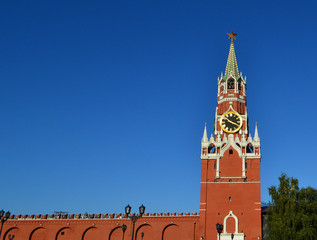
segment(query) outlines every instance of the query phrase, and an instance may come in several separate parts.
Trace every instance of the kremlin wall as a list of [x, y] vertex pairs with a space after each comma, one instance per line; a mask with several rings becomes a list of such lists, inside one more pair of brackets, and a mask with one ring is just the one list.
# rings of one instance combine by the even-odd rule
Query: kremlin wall
[[[118, 214], [90, 214], [87, 216], [79, 214], [66, 214], [61, 216], [52, 214], [53, 215], [11, 215], [9, 220], [4, 224], [4, 229], [2, 239], [8, 239], [9, 234], [14, 235], [16, 240], [99, 240], [121, 240], [123, 237], [122, 225], [126, 224], [127, 228], [124, 239], [131, 239], [132, 235], [132, 225], [130, 220], [126, 215]], [[182, 239], [199, 239], [198, 232], [198, 227], [199, 217], [197, 214], [183, 213], [145, 213], [143, 217], [136, 222], [135, 234], [135, 239], [141, 239], [141, 233], [144, 233], [143, 239], [163, 240]]]

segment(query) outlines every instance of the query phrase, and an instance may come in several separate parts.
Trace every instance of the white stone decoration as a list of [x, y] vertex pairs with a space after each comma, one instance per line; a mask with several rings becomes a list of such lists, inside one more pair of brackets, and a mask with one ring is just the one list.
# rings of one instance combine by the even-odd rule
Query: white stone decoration
[[[244, 233], [239, 233], [239, 228], [238, 230], [239, 223], [238, 219], [236, 215], [234, 215], [232, 211], [229, 211], [229, 214], [224, 218], [223, 227], [224, 225], [223, 233], [220, 234], [220, 239], [218, 234], [218, 240], [229, 240], [233, 239], [231, 237], [231, 234], [234, 234], [234, 240], [244, 240]], [[227, 230], [227, 219], [230, 217], [234, 218], [235, 222], [235, 229], [234, 233], [228, 233]]]

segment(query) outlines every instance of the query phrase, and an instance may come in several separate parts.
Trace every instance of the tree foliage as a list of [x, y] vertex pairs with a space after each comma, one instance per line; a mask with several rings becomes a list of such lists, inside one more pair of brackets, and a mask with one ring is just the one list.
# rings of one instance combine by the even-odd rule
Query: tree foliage
[[269, 192], [271, 199], [270, 208], [268, 212], [268, 220], [269, 236], [270, 240], [317, 240], [317, 189], [309, 187], [299, 189], [297, 179], [288, 177], [286, 174], [282, 174], [279, 178], [280, 183], [278, 187], [274, 186], [269, 188]]

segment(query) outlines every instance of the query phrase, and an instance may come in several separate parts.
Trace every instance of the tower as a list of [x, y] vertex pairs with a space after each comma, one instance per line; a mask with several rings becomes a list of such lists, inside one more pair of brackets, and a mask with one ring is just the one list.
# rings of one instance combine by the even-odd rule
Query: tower
[[206, 124], [201, 144], [201, 186], [200, 209], [200, 233], [201, 239], [212, 240], [220, 239], [216, 227], [216, 223], [223, 224], [223, 230], [220, 236], [221, 240], [231, 240], [231, 235], [234, 234], [234, 240], [240, 240], [244, 239], [253, 240], [261, 239], [261, 206], [260, 183], [260, 139], [258, 134], [257, 125], [255, 125], [255, 131], [253, 139], [249, 131], [248, 116], [246, 104], [246, 77], [239, 73], [234, 46], [235, 33], [228, 33], [231, 40], [229, 54], [226, 67], [225, 74], [218, 78], [218, 85], [217, 104], [214, 123], [214, 133], [208, 138]]

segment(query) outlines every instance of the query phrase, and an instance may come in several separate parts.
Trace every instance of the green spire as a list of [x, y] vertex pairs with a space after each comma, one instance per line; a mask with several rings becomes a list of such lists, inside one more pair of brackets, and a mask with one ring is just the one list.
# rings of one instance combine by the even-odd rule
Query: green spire
[[230, 49], [228, 58], [226, 67], [225, 74], [224, 78], [227, 79], [231, 74], [234, 78], [238, 79], [240, 76], [239, 77], [239, 72], [236, 58], [234, 46], [233, 37], [231, 38], [230, 35], [229, 36], [231, 39]]
[[239, 72], [236, 57], [235, 52], [233, 39], [237, 39], [235, 37], [237, 34], [232, 31], [231, 33], [227, 33], [228, 36], [229, 34], [229, 39], [231, 39], [230, 49], [225, 72], [224, 77], [222, 73], [220, 78], [218, 78], [218, 85], [223, 81], [225, 81], [231, 76], [235, 78], [236, 80], [240, 80], [241, 79], [246, 85], [246, 77], [243, 77], [241, 72], [239, 75]]

